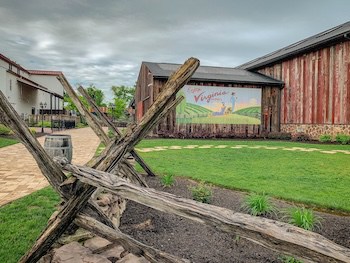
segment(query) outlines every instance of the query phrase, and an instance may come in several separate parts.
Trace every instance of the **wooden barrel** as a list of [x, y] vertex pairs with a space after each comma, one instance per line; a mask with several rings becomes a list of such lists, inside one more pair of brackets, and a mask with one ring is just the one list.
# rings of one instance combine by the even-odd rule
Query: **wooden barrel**
[[52, 157], [60, 156], [65, 157], [68, 159], [69, 163], [71, 162], [72, 158], [72, 147], [71, 136], [69, 135], [55, 134], [53, 135], [49, 135], [45, 137], [44, 148], [48, 154]]

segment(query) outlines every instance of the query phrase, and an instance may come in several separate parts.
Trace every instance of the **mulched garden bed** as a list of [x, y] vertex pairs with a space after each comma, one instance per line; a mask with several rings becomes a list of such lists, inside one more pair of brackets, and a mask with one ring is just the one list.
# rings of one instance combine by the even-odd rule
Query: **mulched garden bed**
[[[189, 260], [195, 263], [218, 263], [247, 262], [251, 263], [274, 262], [282, 262], [279, 258], [281, 254], [270, 250], [259, 245], [253, 243], [233, 234], [225, 234], [215, 229], [181, 217], [157, 211], [139, 204], [129, 201], [125, 212], [124, 212], [120, 229], [124, 232], [132, 236], [137, 240], [166, 252]], [[342, 216], [327, 213], [318, 212], [316, 214], [322, 218], [320, 229], [315, 231], [331, 240], [339, 244], [350, 248], [350, 215]], [[213, 187], [213, 196], [211, 204], [242, 212], [242, 203], [246, 193]], [[191, 198], [191, 193], [188, 187], [196, 185], [196, 182], [186, 179], [180, 178], [176, 178], [176, 184], [170, 188], [163, 188], [158, 177], [147, 177], [147, 181], [150, 187], [175, 194], [182, 197]], [[285, 209], [292, 205], [289, 203], [278, 200], [273, 200], [278, 208]]]

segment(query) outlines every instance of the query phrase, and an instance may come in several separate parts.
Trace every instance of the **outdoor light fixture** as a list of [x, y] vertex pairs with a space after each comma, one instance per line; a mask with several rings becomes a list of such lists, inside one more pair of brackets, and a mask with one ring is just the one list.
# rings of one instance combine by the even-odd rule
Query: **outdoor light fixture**
[[39, 104], [41, 109], [42, 121], [41, 133], [44, 133], [44, 122], [43, 124], [44, 120], [44, 114], [43, 109], [47, 107], [47, 103], [46, 102], [44, 103], [40, 102], [40, 104]]

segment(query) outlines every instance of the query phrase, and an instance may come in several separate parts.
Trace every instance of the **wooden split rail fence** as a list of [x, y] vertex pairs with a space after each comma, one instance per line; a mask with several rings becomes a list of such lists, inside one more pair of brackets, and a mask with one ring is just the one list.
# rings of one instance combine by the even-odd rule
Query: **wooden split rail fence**
[[[52, 186], [59, 194], [64, 202], [63, 206], [57, 211], [31, 249], [21, 258], [19, 262], [36, 262], [44, 255], [71, 224], [75, 224], [113, 242], [119, 243], [126, 249], [139, 256], [143, 256], [151, 262], [164, 262], [171, 263], [188, 261], [158, 250], [144, 244], [121, 232], [118, 228], [101, 210], [91, 197], [98, 188], [155, 209], [183, 217], [214, 227], [219, 231], [233, 233], [269, 248], [286, 254], [295, 256], [307, 262], [350, 262], [350, 249], [340, 246], [320, 235], [288, 224], [273, 220], [249, 215], [183, 198], [167, 193], [148, 188], [144, 180], [126, 160], [125, 155], [130, 152], [150, 176], [154, 175], [150, 168], [134, 150], [135, 145], [147, 135], [163, 117], [173, 109], [183, 98], [175, 99], [175, 95], [187, 82], [199, 66], [199, 61], [194, 58], [190, 58], [170, 77], [157, 99], [138, 124], [131, 125], [123, 135], [95, 108], [102, 122], [115, 132], [114, 139], [109, 139], [96, 118], [88, 112], [80, 102], [77, 96], [64, 77], [59, 77], [67, 92], [81, 113], [106, 147], [100, 156], [91, 160], [87, 165], [83, 166], [74, 165], [61, 158], [50, 158], [22, 121], [0, 90], [0, 121], [10, 127], [33, 156], [42, 172]], [[81, 86], [78, 90], [87, 98], [92, 107], [96, 107]], [[64, 172], [70, 172], [72, 176], [67, 178]]]

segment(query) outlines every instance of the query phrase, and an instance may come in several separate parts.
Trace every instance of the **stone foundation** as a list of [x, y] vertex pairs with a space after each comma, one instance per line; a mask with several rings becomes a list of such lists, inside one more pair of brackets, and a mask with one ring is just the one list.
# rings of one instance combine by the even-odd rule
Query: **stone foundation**
[[293, 136], [298, 133], [304, 133], [310, 136], [310, 139], [317, 140], [319, 140], [320, 135], [321, 135], [325, 134], [330, 135], [334, 138], [338, 133], [350, 135], [350, 125], [341, 125], [319, 124], [281, 124], [281, 132], [287, 132], [292, 134], [292, 136]]

